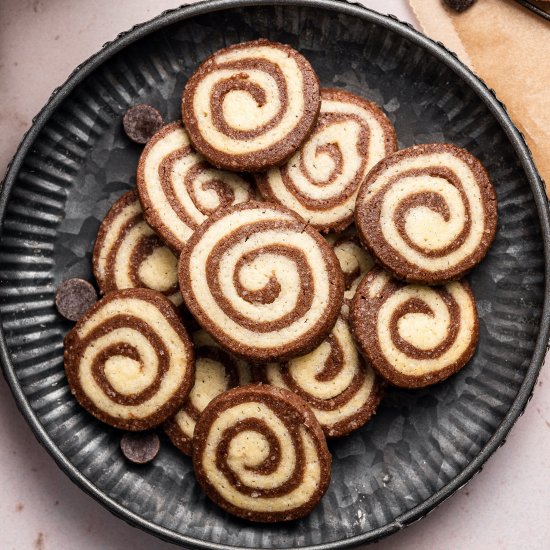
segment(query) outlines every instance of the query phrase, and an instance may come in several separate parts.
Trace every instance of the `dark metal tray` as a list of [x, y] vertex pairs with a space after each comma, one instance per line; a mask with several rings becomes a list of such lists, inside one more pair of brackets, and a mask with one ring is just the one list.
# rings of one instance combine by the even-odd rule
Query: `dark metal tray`
[[[536, 379], [548, 341], [549, 317], [546, 295], [549, 225], [545, 193], [526, 145], [493, 93], [449, 52], [404, 24], [362, 8], [331, 0], [269, 1], [221, 0], [173, 10], [118, 37], [80, 67], [52, 97], [24, 139], [7, 174], [1, 197], [0, 277], [1, 355], [5, 375], [21, 410], [38, 438], [69, 477], [118, 516], [167, 540], [197, 548], [259, 547], [264, 548], [292, 548], [318, 545], [322, 548], [340, 548], [377, 540], [420, 518], [468, 481], [498, 447], [526, 405]], [[331, 487], [319, 507], [306, 519], [282, 525], [254, 525], [228, 516], [208, 501], [195, 482], [190, 461], [164, 440], [157, 460], [144, 467], [131, 466], [118, 450], [119, 434], [88, 415], [71, 397], [64, 375], [62, 338], [71, 325], [58, 317], [53, 306], [55, 287], [65, 278], [78, 276], [91, 279], [91, 251], [99, 222], [115, 199], [135, 183], [134, 173], [140, 149], [124, 138], [120, 118], [129, 105], [143, 101], [157, 106], [168, 120], [178, 118], [183, 84], [200, 61], [221, 46], [262, 36], [288, 43], [305, 53], [325, 85], [347, 88], [382, 105], [396, 126], [401, 146], [445, 140], [470, 149], [487, 167], [498, 192], [500, 221], [497, 239], [487, 258], [470, 276], [480, 309], [480, 344], [474, 359], [460, 373], [440, 385], [420, 391], [389, 390], [377, 416], [363, 430], [330, 445], [335, 459]]]

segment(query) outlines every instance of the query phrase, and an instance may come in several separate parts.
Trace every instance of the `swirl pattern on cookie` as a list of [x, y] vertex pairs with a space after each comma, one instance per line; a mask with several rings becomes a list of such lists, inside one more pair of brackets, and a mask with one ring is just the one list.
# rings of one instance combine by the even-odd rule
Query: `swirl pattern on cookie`
[[179, 269], [179, 284], [186, 304], [198, 321], [221, 345], [237, 355], [253, 362], [277, 361], [309, 352], [320, 344], [334, 326], [342, 303], [344, 286], [343, 277], [336, 256], [327, 242], [293, 212], [278, 205], [252, 201], [214, 214], [193, 234], [180, 258]]
[[478, 338], [478, 319], [474, 296], [467, 282], [459, 281], [436, 287], [403, 283], [392, 278], [388, 272], [376, 267], [367, 274], [358, 287], [351, 309], [351, 326], [359, 348], [382, 377], [395, 386], [410, 388], [422, 387], [440, 382], [461, 369], [474, 354]]
[[304, 400], [311, 408], [327, 437], [337, 437], [346, 435], [364, 425], [375, 412], [381, 397], [381, 385], [372, 368], [366, 364], [359, 354], [346, 321], [340, 318], [329, 336], [318, 348], [306, 355], [292, 359], [285, 364], [271, 363], [255, 370], [255, 375], [263, 382], [292, 391]]
[[188, 81], [183, 94], [182, 105], [183, 120], [195, 147], [214, 165], [225, 169], [241, 171], [261, 171], [284, 162], [296, 151], [314, 126], [320, 107], [320, 96], [318, 79], [309, 62], [290, 46], [261, 39], [254, 41], [233, 45], [218, 51], [204, 61]]
[[217, 504], [230, 513], [249, 520], [265, 522], [286, 521], [304, 517], [316, 506], [329, 486], [331, 459], [321, 427], [307, 405], [293, 393], [272, 386], [255, 384], [230, 390], [214, 399], [203, 412], [195, 428], [193, 462], [197, 479], [209, 497]]
[[195, 426], [201, 413], [212, 399], [218, 395], [234, 387], [245, 385], [251, 382], [252, 378], [249, 365], [242, 360], [237, 358], [219, 346], [205, 330], [198, 330], [193, 335], [193, 340], [195, 351], [195, 382], [187, 400], [175, 416], [167, 421], [164, 426], [165, 431], [173, 443], [183, 452], [188, 455], [192, 455], [192, 442]]
[[331, 235], [327, 236], [327, 240], [332, 244], [335, 253], [339, 261], [341, 269], [344, 275], [345, 283], [345, 290], [341, 314], [347, 321], [349, 314], [349, 308], [356, 291], [358, 285], [362, 278], [374, 265], [374, 260], [362, 245], [354, 227], [350, 227], [339, 236]]
[[160, 293], [149, 289], [134, 288], [111, 292], [87, 311], [65, 338], [65, 369], [71, 390], [81, 405], [98, 419], [117, 428], [135, 431], [148, 429], [158, 425], [176, 413], [188, 395], [194, 380], [194, 361], [193, 348], [187, 333], [179, 320], [175, 306]]
[[256, 195], [252, 184], [240, 175], [214, 168], [204, 158], [192, 148], [188, 134], [179, 121], [165, 126], [154, 135], [143, 150], [139, 161], [137, 175], [137, 187], [146, 220], [172, 249], [179, 253], [192, 233], [207, 217], [218, 209], [249, 200]]
[[93, 253], [93, 271], [102, 295], [117, 290], [128, 288], [149, 288], [161, 292], [177, 306], [184, 302], [179, 291], [177, 275], [177, 258], [145, 221], [143, 217], [143, 212], [136, 191], [132, 190], [121, 196], [113, 205], [100, 226]]
[[369, 170], [378, 162], [396, 150], [397, 144], [395, 130], [385, 114], [373, 103], [346, 91], [334, 89], [322, 89], [320, 114], [313, 132], [299, 149], [285, 165], [256, 176], [260, 192], [268, 200], [280, 203], [295, 211], [314, 227], [322, 231], [334, 230], [341, 231], [352, 223], [357, 193]]
[[449, 144], [428, 144], [410, 147], [393, 154], [374, 167], [360, 190], [356, 205], [356, 224], [361, 239], [382, 265], [400, 279], [412, 282], [439, 284], [454, 280], [465, 274], [485, 256], [495, 236], [497, 220], [496, 195], [488, 174], [479, 161], [465, 150]]

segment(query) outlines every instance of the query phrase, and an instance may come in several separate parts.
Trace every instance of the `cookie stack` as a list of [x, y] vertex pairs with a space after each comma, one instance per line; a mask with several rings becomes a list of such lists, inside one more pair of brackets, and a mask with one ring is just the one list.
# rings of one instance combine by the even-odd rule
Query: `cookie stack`
[[395, 129], [377, 105], [345, 90], [322, 88], [310, 63], [288, 45], [259, 40], [231, 46], [215, 53], [200, 65], [183, 89], [182, 120], [163, 126], [149, 138], [137, 166], [137, 188], [125, 194], [114, 204], [101, 225], [94, 249], [93, 270], [103, 298], [88, 310], [65, 339], [65, 367], [71, 388], [78, 401], [98, 419], [123, 430], [140, 431], [161, 425], [176, 447], [192, 457], [197, 479], [209, 497], [228, 512], [250, 520], [269, 522], [298, 519], [312, 511], [329, 485], [331, 458], [325, 439], [344, 436], [364, 425], [374, 415], [386, 384], [414, 388], [439, 382], [463, 367], [475, 351], [478, 329], [475, 301], [468, 283], [460, 279], [485, 256], [496, 232], [496, 196], [486, 171], [469, 152], [448, 144], [419, 145], [398, 151]]

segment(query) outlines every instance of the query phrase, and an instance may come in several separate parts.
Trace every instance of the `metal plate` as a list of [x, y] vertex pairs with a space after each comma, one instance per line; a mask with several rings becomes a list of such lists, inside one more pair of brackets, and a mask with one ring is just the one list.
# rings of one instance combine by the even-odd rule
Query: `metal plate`
[[[301, 0], [297, 2], [217, 1], [174, 10], [119, 37], [77, 70], [44, 108], [20, 147], [7, 176], [0, 203], [3, 225], [0, 243], [0, 309], [2, 330], [1, 351], [5, 374], [21, 410], [39, 439], [66, 473], [85, 490], [122, 518], [173, 542], [201, 548], [241, 547], [290, 548], [319, 545], [323, 548], [340, 548], [378, 539], [419, 518], [465, 483], [498, 446], [525, 406], [538, 374], [548, 338], [548, 312], [545, 296], [549, 226], [544, 191], [525, 144], [495, 96], [450, 53], [404, 24], [361, 8], [337, 2]], [[396, 126], [401, 147], [423, 142], [448, 141], [467, 148], [486, 165], [498, 191], [500, 223], [496, 241], [485, 261], [470, 275], [480, 310], [480, 344], [474, 359], [460, 373], [438, 386], [420, 391], [389, 390], [377, 417], [362, 430], [330, 445], [334, 458], [332, 485], [319, 507], [306, 519], [282, 525], [260, 526], [231, 518], [208, 501], [195, 482], [190, 462], [164, 439], [158, 459], [143, 468], [125, 462], [118, 449], [119, 433], [91, 418], [71, 397], [63, 371], [62, 338], [71, 325], [58, 317], [53, 306], [55, 289], [63, 279], [75, 276], [91, 278], [91, 251], [99, 222], [116, 198], [135, 183], [134, 175], [140, 148], [124, 138], [120, 118], [129, 105], [143, 101], [157, 106], [169, 121], [179, 117], [180, 95], [187, 78], [202, 59], [222, 46], [262, 36], [289, 43], [304, 53], [319, 74], [322, 84], [349, 89], [382, 105]]]

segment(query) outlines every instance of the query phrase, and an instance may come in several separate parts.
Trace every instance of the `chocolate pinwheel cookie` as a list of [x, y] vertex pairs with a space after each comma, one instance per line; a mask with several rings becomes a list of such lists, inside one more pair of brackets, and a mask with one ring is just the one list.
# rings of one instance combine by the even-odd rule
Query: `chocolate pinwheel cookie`
[[87, 311], [65, 338], [65, 369], [71, 390], [81, 405], [98, 419], [117, 428], [134, 431], [143, 430], [159, 425], [177, 412], [188, 395], [194, 380], [194, 358], [192, 344], [178, 317], [175, 306], [160, 293], [149, 289], [135, 288], [111, 292]]
[[344, 285], [343, 276], [334, 252], [325, 240], [294, 213], [279, 205], [251, 201], [216, 213], [199, 227], [188, 242], [180, 258], [179, 269], [179, 284], [186, 304], [198, 321], [221, 345], [237, 355], [254, 362], [278, 361], [309, 352], [320, 344], [333, 328], [342, 304]]
[[350, 227], [339, 236], [331, 235], [327, 236], [327, 240], [332, 244], [335, 253], [339, 261], [341, 269], [344, 275], [345, 283], [345, 290], [341, 314], [347, 321], [349, 314], [349, 308], [356, 291], [358, 285], [362, 278], [374, 265], [374, 261], [361, 243], [354, 227]]
[[196, 477], [208, 496], [217, 504], [230, 513], [249, 520], [264, 522], [287, 521], [303, 517], [309, 513], [321, 499], [330, 482], [331, 459], [321, 427], [305, 402], [291, 392], [268, 385], [249, 385], [233, 389], [215, 398], [204, 410], [195, 428], [193, 461]]
[[410, 388], [424, 387], [441, 381], [460, 370], [474, 354], [478, 338], [478, 319], [474, 297], [469, 285], [463, 280], [436, 287], [403, 283], [392, 278], [389, 274], [377, 266], [367, 274], [358, 287], [351, 309], [351, 326], [360, 350], [382, 377], [395, 386]]
[[233, 356], [218, 345], [205, 330], [198, 330], [193, 335], [193, 340], [195, 351], [195, 382], [187, 400], [175, 416], [164, 424], [165, 431], [173, 443], [183, 452], [188, 455], [192, 455], [192, 442], [195, 426], [201, 413], [213, 398], [231, 388], [250, 383], [251, 379], [250, 367], [243, 361]]
[[143, 218], [143, 213], [136, 191], [132, 190], [121, 196], [113, 205], [100, 226], [93, 253], [93, 271], [102, 295], [112, 291], [128, 288], [149, 288], [161, 292], [177, 306], [181, 305], [183, 300], [179, 291], [177, 276], [177, 259], [170, 249], [165, 245]]
[[254, 374], [260, 381], [292, 391], [302, 398], [311, 408], [327, 437], [337, 437], [346, 435], [364, 425], [375, 412], [381, 398], [381, 384], [373, 369], [365, 363], [357, 350], [347, 323], [340, 317], [329, 336], [318, 348], [306, 355], [292, 359], [286, 363], [273, 363], [255, 369]]
[[480, 162], [467, 151], [450, 144], [428, 144], [415, 146], [397, 152], [377, 164], [370, 172], [358, 195], [355, 216], [357, 228], [361, 239], [381, 264], [398, 278], [406, 281], [430, 284], [439, 284], [458, 279], [483, 259], [494, 239], [497, 223], [497, 208], [495, 191], [485, 169]]
[[182, 101], [182, 112], [183, 120], [193, 144], [213, 165], [230, 170], [245, 171], [261, 171], [285, 162], [298, 148], [313, 128], [319, 112], [320, 98], [318, 78], [307, 60], [290, 46], [262, 39], [233, 45], [216, 52], [202, 63], [186, 84]]
[[149, 140], [140, 157], [137, 174], [137, 187], [146, 220], [172, 249], [179, 253], [187, 240], [196, 228], [211, 214], [220, 208], [247, 201], [256, 195], [251, 183], [237, 174], [216, 169], [191, 147], [188, 135], [181, 123], [176, 122], [164, 126]]
[[344, 90], [332, 89], [321, 89], [321, 113], [310, 136], [286, 164], [255, 176], [263, 198], [285, 205], [296, 212], [315, 228], [322, 231], [334, 230], [341, 231], [352, 223], [357, 193], [369, 170], [378, 162], [397, 149], [397, 141], [395, 131], [387, 116], [373, 103]]

